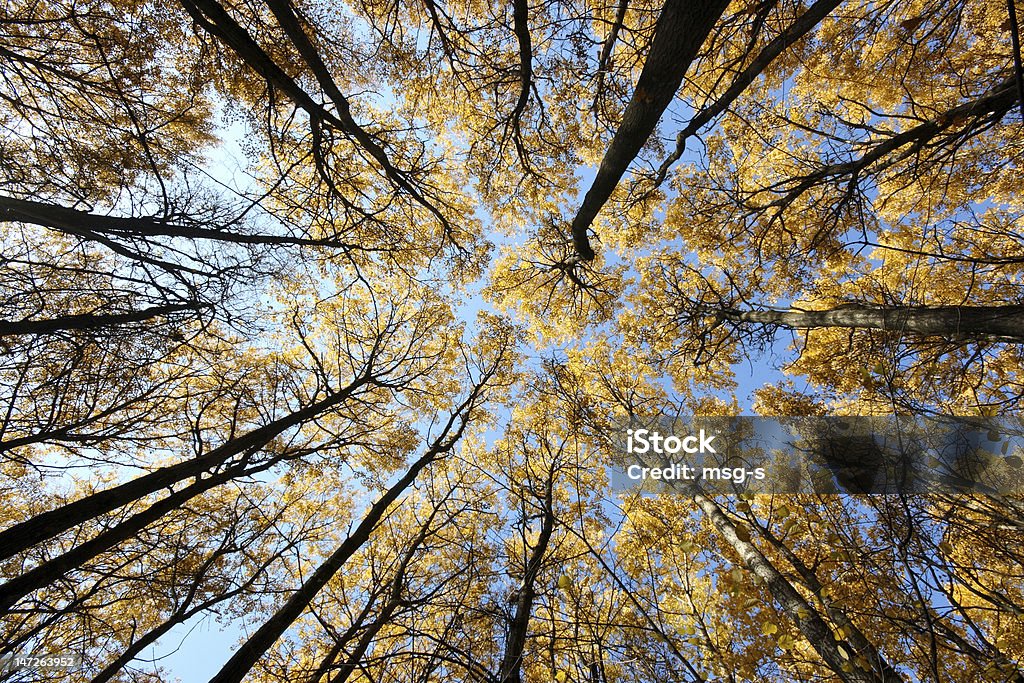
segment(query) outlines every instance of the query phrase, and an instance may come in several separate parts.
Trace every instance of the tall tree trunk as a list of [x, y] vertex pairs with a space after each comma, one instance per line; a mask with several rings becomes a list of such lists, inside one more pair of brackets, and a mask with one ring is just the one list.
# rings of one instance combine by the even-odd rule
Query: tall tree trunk
[[804, 13], [763, 48], [741, 73], [737, 75], [730, 86], [718, 99], [702, 108], [677, 135], [675, 149], [659, 168], [655, 181], [655, 188], [663, 183], [672, 164], [680, 159], [685, 149], [686, 141], [730, 106], [775, 59], [820, 23], [843, 0], [816, 0]]
[[[125, 483], [84, 497], [15, 525], [0, 533], [0, 561], [9, 558], [31, 547], [54, 537], [82, 523], [181, 482], [191, 477], [199, 477], [211, 470], [223, 465], [236, 456], [260, 449], [286, 430], [304, 423], [343, 402], [371, 380], [368, 369], [348, 386], [320, 401], [231, 440], [202, 456], [159, 469]], [[210, 488], [199, 486], [203, 491]]]
[[883, 138], [856, 158], [824, 165], [804, 175], [794, 175], [756, 193], [768, 192], [778, 197], [762, 205], [746, 200], [747, 209], [760, 212], [770, 207], [783, 209], [792, 205], [795, 200], [810, 189], [826, 181], [836, 182], [841, 177], [855, 179], [877, 163], [890, 166], [899, 161], [927, 151], [928, 156], [936, 155], [936, 150], [953, 145], [958, 146], [974, 135], [974, 131], [1001, 120], [1017, 102], [1016, 90], [1012, 78], [1003, 81], [984, 94], [939, 113], [932, 118], [900, 132]]
[[579, 258], [588, 262], [595, 257], [589, 241], [588, 229], [630, 164], [651, 135], [665, 110], [673, 99], [688, 68], [728, 4], [728, 0], [709, 0], [702, 2], [687, 0], [667, 0], [656, 25], [652, 43], [632, 97], [625, 110], [620, 125], [606, 151], [596, 176], [571, 225], [573, 243]]
[[211, 308], [210, 304], [198, 302], [188, 302], [153, 306], [144, 309], [105, 313], [67, 315], [46, 319], [0, 320], [0, 337], [5, 336], [48, 334], [61, 331], [87, 331], [143, 322], [185, 311], [197, 312], [204, 308]]
[[15, 603], [33, 591], [45, 586], [118, 544], [124, 542], [172, 511], [178, 509], [190, 500], [230, 480], [259, 473], [268, 469], [283, 459], [279, 457], [251, 468], [246, 468], [244, 463], [222, 471], [211, 477], [200, 479], [183, 489], [161, 499], [149, 507], [99, 534], [93, 538], [0, 585], [0, 614], [6, 613]]
[[924, 336], [933, 336], [955, 339], [964, 337], [994, 339], [1024, 343], [1024, 306], [952, 306], [876, 307], [861, 305], [848, 305], [826, 310], [727, 310], [717, 313], [721, 320], [779, 326], [792, 329], [807, 329], [827, 327], [859, 328], [889, 330]]
[[252, 69], [284, 93], [310, 116], [312, 126], [326, 124], [338, 130], [364, 150], [379, 166], [383, 175], [396, 187], [401, 189], [435, 216], [449, 234], [453, 229], [446, 217], [434, 203], [421, 193], [421, 187], [413, 172], [396, 167], [377, 137], [358, 124], [351, 113], [349, 102], [335, 82], [324, 59], [302, 27], [294, 8], [289, 0], [268, 0], [268, 5], [292, 45], [304, 62], [324, 93], [334, 105], [334, 111], [330, 111], [308, 92], [275, 61], [217, 0], [178, 0], [194, 20], [197, 26], [226, 44]]
[[[430, 527], [440, 508], [436, 506], [422, 526], [420, 531], [408, 546], [401, 559], [388, 588], [386, 601], [382, 608], [360, 636], [354, 647], [347, 655], [345, 662], [339, 665], [337, 673], [330, 679], [329, 683], [346, 683], [351, 675], [356, 672], [360, 663], [373, 641], [398, 609], [405, 604], [403, 594], [406, 587], [406, 573], [414, 558], [415, 554], [424, 543], [430, 531]], [[321, 676], [316, 673], [306, 683], [319, 683]], [[345, 641], [340, 641], [337, 645], [346, 645]]]
[[451, 450], [460, 439], [468, 426], [470, 418], [487, 384], [498, 368], [497, 362], [483, 375], [470, 394], [452, 413], [441, 432], [424, 454], [412, 464], [403, 476], [374, 503], [355, 529], [337, 548], [264, 624], [244, 642], [215, 676], [210, 679], [210, 683], [240, 683], [256, 663], [300, 616], [320, 591], [342, 568], [348, 560], [369, 538], [386, 512], [413, 483], [423, 469]]
[[56, 204], [29, 200], [0, 195], [0, 221], [16, 221], [40, 226], [86, 239], [93, 239], [98, 235], [113, 237], [148, 238], [155, 237], [178, 237], [197, 240], [208, 240], [250, 245], [307, 246], [319, 246], [357, 249], [357, 245], [331, 239], [320, 239], [297, 237], [291, 235], [249, 234], [240, 232], [232, 219], [222, 224], [206, 222], [173, 221], [157, 216], [132, 216], [124, 217], [92, 213]]
[[[131, 643], [127, 649], [100, 671], [89, 683], [107, 683], [148, 647], [156, 643], [175, 626], [188, 620], [194, 616], [245, 593], [274, 562], [281, 557], [280, 553], [263, 560], [254, 572], [241, 584], [227, 592], [217, 593], [212, 597], [194, 604], [195, 599], [208, 570], [212, 568], [219, 559], [229, 552], [222, 549], [205, 561], [202, 568], [198, 572], [183, 601], [167, 619]], [[293, 549], [296, 545], [290, 542], [286, 548]]]
[[854, 648], [843, 639], [837, 639], [829, 626], [780, 571], [751, 543], [738, 535], [736, 527], [714, 501], [700, 494], [694, 494], [694, 500], [706, 515], [722, 537], [737, 553], [750, 572], [764, 581], [773, 597], [793, 621], [809, 643], [829, 667], [846, 683], [887, 683], [893, 679], [885, 678], [874, 671], [866, 671], [852, 664]]
[[209, 683], [238, 683], [245, 677], [258, 660], [298, 618], [318, 593], [360, 547], [369, 540], [371, 534], [386, 511], [413, 482], [421, 470], [453, 445], [450, 441], [445, 448], [436, 446], [414, 463], [402, 478], [375, 503], [357, 527], [338, 547], [326, 561], [317, 568], [307, 581], [295, 591], [280, 609], [257, 630], [235, 653], [216, 675], [211, 679]]
[[511, 623], [497, 677], [498, 683], [520, 683], [522, 674], [522, 661], [530, 619], [536, 595], [536, 579], [543, 563], [554, 528], [553, 492], [554, 480], [554, 465], [548, 473], [543, 504], [543, 519], [540, 533], [525, 568], [523, 581], [516, 597], [516, 610]]
[[857, 625], [853, 623], [845, 612], [831, 601], [821, 595], [823, 586], [812, 568], [806, 565], [798, 555], [780, 539], [775, 536], [770, 530], [761, 528], [757, 531], [794, 567], [807, 588], [821, 599], [829, 619], [844, 631], [857, 653], [873, 663], [880, 672], [883, 680], [901, 683], [905, 680], [889, 663]]

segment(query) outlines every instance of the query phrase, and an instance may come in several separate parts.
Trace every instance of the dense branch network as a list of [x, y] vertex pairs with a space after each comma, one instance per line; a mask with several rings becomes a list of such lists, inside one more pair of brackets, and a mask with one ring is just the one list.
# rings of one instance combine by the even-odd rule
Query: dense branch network
[[[869, 497], [847, 476], [844, 495], [708, 495], [686, 486], [651, 496], [608, 484], [627, 424], [664, 424], [681, 415], [961, 414], [1013, 418], [1024, 399], [1024, 327], [1019, 40], [1014, 3], [707, 2], [403, 2], [11, 0], [0, 11], [0, 568], [0, 659], [58, 649], [82, 655], [81, 669], [46, 673], [53, 681], [165, 680], [148, 657], [197, 620], [217, 618], [246, 636], [223, 652], [211, 682], [347, 683], [359, 680], [626, 683], [636, 681], [1024, 681], [1021, 436], [1008, 418], [986, 435], [1004, 489]], [[237, 142], [239, 177], [227, 182], [219, 165]], [[736, 387], [737, 365], [757, 366], [756, 386]], [[844, 441], [830, 463], [868, 459]], [[0, 668], [0, 682], [35, 675]]]

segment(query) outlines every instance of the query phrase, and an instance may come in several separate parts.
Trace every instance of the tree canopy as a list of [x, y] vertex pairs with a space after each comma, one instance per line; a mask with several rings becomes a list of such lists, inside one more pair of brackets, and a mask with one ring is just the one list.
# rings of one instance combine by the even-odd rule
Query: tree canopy
[[[1016, 0], [800, 1], [355, 0], [2, 0], [0, 25], [0, 681], [168, 682], [181, 675], [152, 659], [197, 623], [215, 623], [238, 635], [210, 682], [439, 681], [628, 683], [632, 681], [1024, 681], [1024, 489], [882, 493], [719, 495], [684, 488], [655, 495], [611, 489], [609, 476], [624, 424], [676, 416], [938, 416], [1017, 420], [1024, 397], [1024, 84]], [[994, 434], [1007, 472], [1021, 467], [1022, 442]], [[25, 657], [74, 657], [72, 665], [25, 665]]]

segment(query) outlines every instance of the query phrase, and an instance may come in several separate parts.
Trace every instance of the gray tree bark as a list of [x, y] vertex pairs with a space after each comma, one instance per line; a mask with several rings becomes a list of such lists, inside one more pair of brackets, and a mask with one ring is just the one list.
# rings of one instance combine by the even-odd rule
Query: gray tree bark
[[595, 255], [589, 240], [588, 229], [630, 164], [651, 135], [665, 110], [673, 99], [688, 68], [728, 4], [728, 0], [709, 0], [703, 3], [686, 0], [667, 0], [655, 28], [654, 38], [631, 99], [623, 115], [620, 125], [607, 149], [596, 176], [571, 225], [573, 243], [580, 260], [591, 261]]
[[944, 306], [876, 307], [861, 305], [848, 305], [826, 310], [725, 310], [718, 313], [720, 320], [768, 325], [776, 325], [791, 329], [808, 329], [831, 327], [891, 330], [910, 334], [958, 339], [965, 337], [1024, 342], [1024, 306], [1013, 305], [1001, 306]]
[[818, 654], [844, 683], [886, 683], [893, 680], [875, 671], [866, 671], [852, 664], [850, 660], [855, 649], [843, 639], [836, 637], [832, 630], [815, 609], [753, 544], [738, 535], [735, 526], [714, 501], [697, 493], [693, 499], [710, 520], [724, 540], [735, 550], [749, 571], [765, 583], [771, 594]]

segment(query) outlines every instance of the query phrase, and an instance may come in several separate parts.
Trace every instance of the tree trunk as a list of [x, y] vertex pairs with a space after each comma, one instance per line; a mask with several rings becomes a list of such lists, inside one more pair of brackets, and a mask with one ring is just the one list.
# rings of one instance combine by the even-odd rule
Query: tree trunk
[[428, 449], [382, 497], [372, 505], [359, 524], [337, 548], [264, 624], [240, 647], [209, 683], [240, 683], [256, 663], [300, 616], [319, 592], [342, 568], [348, 560], [369, 538], [386, 512], [415, 480], [423, 469], [453, 448], [465, 432], [472, 412], [486, 384], [497, 369], [497, 365], [484, 375], [469, 396], [449, 418], [441, 432]]
[[16, 221], [40, 226], [90, 240], [98, 234], [109, 236], [139, 238], [162, 237], [179, 237], [189, 239], [218, 241], [250, 245], [303, 246], [319, 246], [345, 248], [359, 248], [355, 245], [336, 240], [307, 238], [285, 235], [249, 234], [235, 231], [231, 220], [222, 225], [202, 222], [172, 221], [155, 216], [133, 216], [123, 217], [93, 213], [59, 205], [0, 195], [0, 221]]
[[[219, 551], [206, 561], [190, 587], [188, 593], [180, 606], [163, 622], [130, 644], [125, 651], [98, 673], [89, 683], [107, 683], [148, 647], [154, 644], [175, 626], [186, 621], [196, 615], [245, 593], [271, 565], [276, 560], [280, 558], [280, 553], [262, 561], [257, 569], [240, 585], [230, 591], [219, 593], [206, 600], [193, 604], [206, 573], [220, 557], [225, 556], [227, 552]], [[295, 544], [289, 544], [287, 548], [292, 549]]]
[[192, 477], [199, 477], [210, 470], [224, 464], [235, 456], [262, 448], [280, 434], [313, 418], [344, 401], [370, 380], [369, 370], [342, 390], [322, 400], [228, 442], [202, 456], [159, 469], [130, 481], [87, 496], [29, 519], [0, 532], [0, 560], [7, 559], [80, 524]]
[[665, 110], [672, 101], [686, 72], [713, 27], [728, 5], [728, 0], [709, 0], [705, 3], [686, 0], [667, 0], [656, 25], [653, 41], [632, 97], [623, 115], [620, 125], [607, 149], [596, 176], [571, 225], [574, 246], [580, 258], [588, 262], [595, 257], [588, 236], [588, 229], [630, 164], [651, 135]]
[[[359, 664], [370, 647], [373, 641], [388, 622], [399, 607], [403, 606], [403, 594], [405, 590], [406, 573], [413, 560], [416, 553], [426, 539], [439, 508], [435, 507], [428, 519], [423, 524], [420, 531], [405, 551], [389, 585], [386, 603], [371, 623], [361, 635], [352, 650], [347, 653], [346, 661], [339, 666], [336, 674], [330, 679], [329, 683], [346, 683], [352, 674], [356, 672]], [[315, 675], [309, 679], [307, 683], [319, 683], [321, 676]], [[342, 641], [338, 645], [348, 644]]]
[[802, 15], [764, 47], [761, 51], [733, 81], [729, 88], [716, 100], [699, 111], [676, 137], [676, 148], [658, 169], [655, 181], [655, 188], [663, 183], [672, 164], [679, 160], [684, 152], [686, 141], [730, 106], [776, 58], [818, 25], [843, 0], [816, 0]]
[[204, 308], [211, 308], [210, 304], [195, 302], [160, 305], [142, 309], [112, 313], [80, 314], [68, 315], [47, 319], [0, 320], [0, 337], [5, 336], [48, 334], [63, 331], [88, 331], [142, 322], [186, 311], [197, 312]]
[[823, 586], [812, 568], [807, 566], [795, 552], [767, 529], [759, 529], [759, 534], [767, 540], [796, 570], [806, 587], [820, 599], [830, 620], [844, 630], [850, 643], [855, 649], [856, 653], [864, 657], [876, 667], [884, 681], [898, 683], [905, 683], [904, 679], [889, 663], [858, 626], [854, 624], [843, 610], [821, 595]]
[[22, 598], [34, 591], [45, 586], [118, 544], [127, 540], [172, 511], [179, 508], [192, 499], [230, 480], [264, 471], [283, 459], [281, 457], [251, 468], [241, 465], [222, 471], [211, 477], [199, 480], [189, 486], [161, 499], [149, 507], [87, 541], [0, 585], [0, 614], [5, 613]]
[[810, 644], [829, 667], [846, 683], [884, 683], [888, 680], [873, 671], [865, 671], [852, 664], [853, 647], [841, 639], [836, 639], [830, 627], [778, 569], [751, 543], [739, 537], [733, 524], [714, 501], [700, 494], [694, 494], [694, 500], [707, 516], [722, 537], [735, 551], [752, 574], [764, 581], [773, 597], [793, 621]]
[[329, 111], [298, 84], [256, 41], [217, 0], [179, 0], [182, 6], [202, 29], [224, 42], [251, 68], [284, 93], [298, 106], [307, 112], [312, 124], [325, 123], [335, 128], [354, 141], [378, 164], [384, 176], [396, 187], [400, 188], [435, 216], [449, 234], [453, 228], [443, 213], [422, 193], [413, 173], [396, 167], [376, 137], [357, 123], [351, 114], [349, 102], [336, 84], [324, 59], [300, 25], [298, 16], [289, 0], [268, 0], [268, 5], [282, 29], [324, 92], [334, 105], [334, 111]]
[[520, 683], [522, 676], [522, 661], [530, 619], [537, 593], [536, 588], [536, 579], [543, 563], [554, 528], [555, 520], [553, 506], [554, 466], [548, 473], [543, 504], [543, 519], [541, 531], [525, 568], [523, 582], [516, 598], [516, 610], [511, 623], [497, 677], [498, 683]]
[[955, 339], [964, 337], [1024, 342], [1024, 306], [959, 306], [875, 307], [860, 305], [848, 305], [826, 310], [804, 311], [791, 309], [783, 311], [769, 310], [728, 310], [718, 313], [721, 319], [735, 322], [774, 325], [792, 329], [807, 329], [827, 327], [855, 328], [889, 330], [923, 336], [933, 336]]

